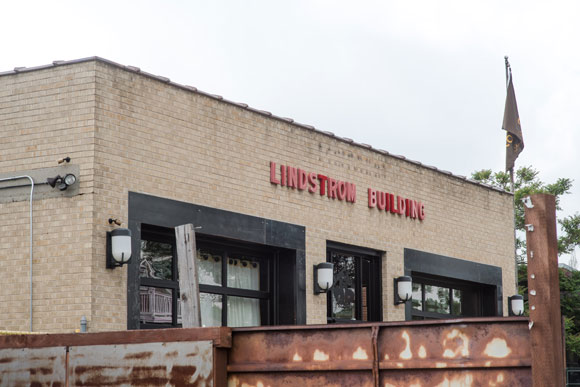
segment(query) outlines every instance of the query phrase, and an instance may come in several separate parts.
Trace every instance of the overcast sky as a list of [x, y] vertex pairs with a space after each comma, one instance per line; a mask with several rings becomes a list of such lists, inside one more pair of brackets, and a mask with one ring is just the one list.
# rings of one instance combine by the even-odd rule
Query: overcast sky
[[515, 166], [534, 165], [545, 182], [554, 182], [559, 176], [575, 179], [574, 193], [562, 199], [563, 215], [580, 212], [580, 136], [577, 115], [580, 99], [580, 2], [576, 1], [316, 1], [102, 1], [13, 1], [2, 4], [0, 22], [0, 71], [92, 56], [99, 56], [186, 84], [327, 131], [464, 176], [482, 168], [503, 169], [505, 161], [505, 132], [501, 130], [505, 97], [504, 54], [510, 57], [525, 146]]

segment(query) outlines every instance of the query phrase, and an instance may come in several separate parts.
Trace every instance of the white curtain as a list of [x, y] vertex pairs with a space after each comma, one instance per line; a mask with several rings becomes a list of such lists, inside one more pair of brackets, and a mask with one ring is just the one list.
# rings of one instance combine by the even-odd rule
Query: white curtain
[[[229, 296], [227, 299], [228, 315], [228, 326], [234, 327], [247, 326], [259, 326], [261, 323], [260, 308], [260, 303], [259, 299], [246, 298]], [[231, 258], [228, 262], [227, 271], [228, 275], [227, 282], [228, 287], [252, 290], [260, 290], [259, 276], [260, 270], [259, 263], [244, 259]]]
[[197, 259], [196, 265], [197, 263], [198, 280], [200, 284], [215, 285], [222, 286], [222, 280], [221, 276], [222, 272], [221, 265], [222, 265], [221, 261], [222, 257], [219, 255], [215, 255], [198, 249], [196, 257]]
[[222, 326], [222, 296], [217, 294], [204, 293], [200, 293], [200, 304], [202, 325], [203, 327], [218, 326]]

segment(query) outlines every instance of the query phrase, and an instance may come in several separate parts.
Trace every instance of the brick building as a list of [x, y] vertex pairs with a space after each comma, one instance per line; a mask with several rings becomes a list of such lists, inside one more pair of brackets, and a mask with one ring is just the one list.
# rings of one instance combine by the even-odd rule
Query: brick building
[[[177, 325], [180, 320], [173, 226], [192, 222], [196, 228], [203, 325], [315, 324], [347, 321], [384, 321], [507, 314], [507, 296], [515, 293], [513, 246], [513, 196], [459, 176], [262, 111], [129, 67], [96, 57], [0, 73], [0, 279], [0, 329], [67, 332], [77, 329], [82, 316], [86, 316], [91, 331]], [[129, 264], [117, 269], [106, 269], [106, 233], [117, 227], [108, 219], [117, 218], [132, 232], [133, 258]], [[335, 285], [329, 293], [314, 294], [313, 265], [333, 261]], [[413, 301], [394, 305], [394, 278], [407, 274], [413, 278]], [[63, 191], [46, 184], [48, 178], [73, 174], [78, 180]], [[62, 157], [70, 157], [70, 163], [56, 164]], [[30, 179], [36, 184], [31, 199]]]

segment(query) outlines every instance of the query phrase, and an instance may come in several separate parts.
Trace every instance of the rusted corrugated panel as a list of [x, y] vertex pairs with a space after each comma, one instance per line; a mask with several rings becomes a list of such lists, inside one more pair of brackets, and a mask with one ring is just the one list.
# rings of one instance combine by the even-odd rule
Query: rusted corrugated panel
[[399, 327], [381, 328], [378, 338], [378, 354], [381, 370], [390, 369], [470, 368], [479, 367], [485, 368], [530, 367], [531, 363], [531, 356], [528, 330], [526, 325], [519, 323], [503, 323], [489, 324], [468, 322], [456, 324], [422, 325], [406, 325]]
[[99, 345], [70, 347], [69, 352], [69, 380], [71, 386], [128, 385], [135, 386], [181, 386], [185, 385], [208, 386], [213, 386], [213, 349], [211, 341], [200, 341], [196, 342], [175, 342], [117, 345]]
[[371, 371], [352, 371], [348, 372], [335, 371], [331, 372], [300, 372], [282, 373], [276, 372], [272, 373], [228, 374], [228, 387], [293, 387], [297, 386], [304, 387], [310, 386], [317, 387], [340, 387], [344, 386], [355, 387], [370, 387], [374, 386], [373, 377]]
[[423, 322], [380, 323], [338, 326], [282, 327], [243, 329], [233, 329], [232, 334], [232, 346], [228, 362], [228, 383], [229, 387], [248, 386], [278, 386], [363, 385], [388, 387], [397, 386], [429, 387], [434, 386], [531, 386], [531, 356], [528, 327], [526, 319], [488, 318]]
[[0, 349], [0, 386], [28, 386], [32, 385], [60, 387], [65, 385], [66, 372], [65, 374], [66, 351], [66, 347], [49, 347], [47, 348], [30, 348], [8, 349]]
[[520, 368], [513, 368], [505, 369], [497, 368], [495, 369], [465, 369], [443, 370], [399, 370], [381, 374], [379, 386], [384, 387], [474, 387], [478, 386], [495, 387], [532, 387], [531, 373], [530, 369]]
[[372, 370], [374, 356], [373, 351], [370, 328], [352, 325], [345, 329], [304, 329], [236, 331], [228, 361], [228, 372], [293, 371], [310, 370], [308, 371], [331, 370]]

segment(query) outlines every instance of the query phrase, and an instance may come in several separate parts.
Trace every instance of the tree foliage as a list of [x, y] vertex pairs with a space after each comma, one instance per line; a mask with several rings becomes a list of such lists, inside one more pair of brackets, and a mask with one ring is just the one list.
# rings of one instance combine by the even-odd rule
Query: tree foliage
[[[561, 211], [560, 200], [561, 196], [570, 193], [572, 186], [572, 180], [568, 178], [560, 178], [554, 183], [549, 184], [545, 183], [539, 179], [539, 172], [531, 166], [522, 166], [516, 172], [514, 178], [514, 191], [515, 224], [516, 230], [524, 232], [524, 206], [522, 200], [523, 198], [536, 193], [546, 193], [554, 195], [556, 199], [556, 210]], [[573, 251], [576, 246], [580, 246], [580, 214], [576, 213], [575, 215], [570, 216], [557, 220], [561, 227], [561, 235], [558, 241], [559, 254], [567, 254]], [[476, 180], [485, 184], [511, 192], [510, 175], [504, 171], [494, 172], [490, 169], [485, 169], [472, 173], [472, 179]], [[522, 238], [516, 237], [516, 245], [519, 262], [523, 262], [526, 254], [525, 242]]]

